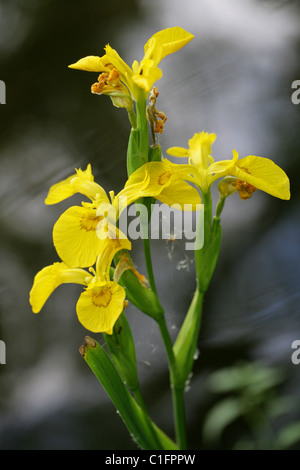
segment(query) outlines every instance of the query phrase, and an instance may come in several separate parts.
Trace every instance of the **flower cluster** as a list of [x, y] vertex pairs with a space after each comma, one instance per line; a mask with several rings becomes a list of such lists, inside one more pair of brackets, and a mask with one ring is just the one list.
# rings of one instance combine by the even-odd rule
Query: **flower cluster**
[[[59, 217], [53, 228], [53, 243], [62, 262], [45, 267], [36, 275], [30, 295], [30, 302], [35, 313], [39, 312], [52, 292], [62, 283], [78, 283], [87, 287], [77, 302], [77, 314], [81, 323], [90, 331], [112, 333], [113, 326], [122, 312], [126, 294], [124, 288], [117, 283], [115, 278], [111, 280], [110, 272], [113, 259], [120, 250], [131, 250], [131, 243], [117, 227], [117, 221], [124, 209], [130, 204], [143, 197], [153, 197], [162, 202], [183, 210], [185, 205], [191, 209], [201, 202], [198, 192], [184, 180], [180, 172], [172, 172], [169, 162], [149, 162], [131, 175], [122, 190], [116, 195], [111, 191], [108, 197], [105, 191], [94, 179], [90, 164], [84, 171], [80, 169], [74, 174], [51, 187], [45, 202], [48, 205], [56, 204], [76, 193], [86, 196], [91, 202], [82, 202], [82, 206], [72, 206]], [[127, 268], [137, 273], [133, 265], [127, 263]], [[89, 268], [88, 272], [81, 268]]]
[[[99, 73], [98, 81], [92, 85], [92, 93], [110, 95], [115, 107], [125, 107], [137, 127], [129, 144], [129, 165], [146, 149], [147, 161], [137, 160], [123, 189], [116, 196], [112, 190], [108, 195], [94, 179], [90, 165], [84, 170], [78, 169], [75, 174], [52, 186], [45, 201], [47, 205], [56, 204], [78, 193], [88, 198], [79, 206], [72, 206], [59, 217], [53, 228], [53, 242], [61, 261], [44, 268], [36, 275], [30, 295], [30, 302], [34, 313], [39, 312], [48, 298], [59, 285], [65, 283], [77, 283], [85, 286], [77, 304], [77, 315], [84, 327], [91, 331], [112, 334], [114, 324], [121, 314], [125, 305], [126, 291], [119, 281], [124, 269], [132, 270], [141, 280], [133, 264], [122, 261], [122, 270], [114, 259], [119, 252], [131, 249], [131, 243], [117, 227], [119, 217], [125, 208], [141, 198], [154, 198], [164, 203], [185, 211], [185, 206], [195, 208], [201, 201], [201, 195], [205, 197], [216, 180], [223, 178], [219, 184], [220, 199], [224, 199], [237, 191], [242, 199], [249, 199], [255, 190], [259, 189], [281, 199], [290, 199], [289, 181], [284, 171], [269, 159], [251, 155], [241, 159], [234, 149], [232, 159], [215, 162], [211, 154], [211, 147], [217, 135], [204, 132], [197, 133], [188, 141], [188, 148], [171, 147], [166, 152], [175, 157], [188, 158], [188, 164], [176, 164], [162, 157], [158, 145], [154, 148], [156, 152], [154, 159], [153, 148], [148, 150], [148, 131], [144, 124], [140, 127], [133, 117], [133, 101], [137, 106], [137, 110], [144, 109], [146, 114], [139, 116], [138, 122], [149, 122], [153, 132], [161, 133], [167, 116], [157, 111], [155, 105], [158, 92], [154, 84], [163, 75], [158, 66], [164, 57], [177, 51], [193, 39], [193, 35], [178, 27], [158, 31], [146, 43], [144, 49], [145, 54], [141, 62], [135, 61], [130, 68], [110, 45], [105, 46], [105, 53], [102, 57], [90, 56], [81, 59], [69, 67]], [[139, 106], [149, 98], [151, 103], [147, 109]], [[112, 264], [119, 275], [113, 275]]]

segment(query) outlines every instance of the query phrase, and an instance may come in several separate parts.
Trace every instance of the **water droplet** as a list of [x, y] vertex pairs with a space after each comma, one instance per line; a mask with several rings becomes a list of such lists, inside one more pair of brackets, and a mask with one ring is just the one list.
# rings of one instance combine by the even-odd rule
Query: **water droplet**
[[197, 348], [193, 357], [194, 360], [197, 360], [199, 357], [200, 352], [198, 348]]

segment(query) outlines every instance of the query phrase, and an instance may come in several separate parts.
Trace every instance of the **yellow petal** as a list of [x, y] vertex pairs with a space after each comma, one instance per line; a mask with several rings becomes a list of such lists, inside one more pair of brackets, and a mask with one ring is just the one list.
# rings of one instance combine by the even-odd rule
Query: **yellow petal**
[[156, 197], [160, 201], [168, 205], [181, 210], [186, 210], [191, 211], [199, 210], [199, 206], [201, 203], [201, 198], [197, 190], [184, 181], [175, 180], [168, 186], [161, 191]]
[[157, 48], [161, 48], [161, 59], [170, 54], [175, 52], [183, 47], [194, 38], [194, 36], [180, 27], [170, 27], [172, 28], [167, 28], [156, 33], [149, 39], [145, 45], [144, 49], [146, 55], [148, 50], [151, 46], [154, 38], [155, 40], [155, 45]]
[[70, 267], [89, 267], [95, 264], [96, 259], [99, 254], [102, 247], [102, 240], [99, 239], [96, 232], [98, 223], [103, 219], [96, 215], [96, 209], [78, 206], [72, 206], [62, 214], [54, 226], [53, 233], [53, 241], [58, 254], [63, 261]]
[[162, 77], [162, 71], [158, 68], [154, 66], [151, 67], [147, 64], [142, 62], [140, 68], [140, 72], [132, 76], [132, 80], [136, 86], [145, 90], [148, 94], [152, 88], [153, 84], [159, 79]]
[[275, 197], [286, 200], [290, 200], [290, 186], [289, 179], [284, 171], [271, 160], [266, 158], [251, 155], [237, 161], [237, 162], [231, 171], [231, 175], [235, 176], [241, 180], [249, 183], [256, 188], [265, 192]]
[[130, 87], [131, 82], [130, 81], [133, 72], [129, 66], [126, 63], [120, 56], [115, 49], [114, 49], [108, 44], [105, 48], [105, 52], [106, 52], [105, 56], [106, 60], [110, 62], [119, 72], [121, 76], [121, 79], [127, 83], [124, 84], [126, 84]]
[[189, 150], [185, 148], [174, 146], [176, 147], [172, 147], [166, 150], [168, 154], [173, 156], [182, 158], [183, 157], [189, 157]]
[[85, 171], [80, 169], [76, 170], [76, 173], [61, 181], [55, 184], [51, 187], [45, 200], [45, 204], [50, 205], [58, 203], [67, 198], [70, 197], [76, 193], [80, 193], [93, 200], [97, 197], [108, 201], [107, 195], [104, 190], [101, 186], [94, 182], [94, 178], [91, 169], [90, 163]]
[[[117, 252], [121, 250], [131, 250], [131, 244], [127, 237], [116, 227], [113, 227], [110, 223], [107, 232], [107, 238], [101, 238], [102, 245], [97, 259], [96, 266], [96, 271], [98, 276], [105, 278], [109, 278], [109, 272], [113, 259]], [[99, 237], [99, 230], [96, 231]], [[98, 225], [101, 226], [101, 223]]]
[[132, 203], [144, 195], [144, 190], [149, 186], [150, 178], [145, 166], [144, 165], [130, 175], [125, 185], [123, 190], [120, 191], [115, 197], [113, 201], [113, 206], [116, 212], [118, 218], [124, 209]]
[[87, 287], [86, 291], [81, 294], [76, 307], [77, 314], [79, 320], [85, 328], [95, 333], [102, 332], [112, 334], [114, 325], [123, 310], [123, 305], [125, 298], [125, 290], [115, 282], [111, 281], [106, 283], [92, 283]]
[[69, 65], [69, 68], [93, 72], [108, 72], [111, 70], [107, 67], [106, 67], [104, 62], [101, 57], [95, 56], [87, 56], [77, 61], [76, 63]]
[[[149, 162], [143, 165], [137, 170], [132, 174], [125, 185], [125, 189], [129, 192], [135, 191], [135, 196], [142, 197], [155, 196], [161, 192], [163, 188], [167, 186], [171, 183], [174, 173], [171, 168], [169, 164], [168, 160], [164, 160], [160, 162]], [[126, 195], [124, 190], [121, 195]]]
[[211, 146], [216, 138], [216, 134], [212, 133], [210, 134], [204, 131], [195, 134], [189, 141], [189, 153], [191, 164], [199, 168], [199, 167], [207, 170], [211, 162]]
[[88, 281], [92, 279], [91, 275], [85, 271], [80, 269], [71, 269], [64, 263], [58, 263], [58, 262], [44, 268], [35, 276], [32, 288], [30, 292], [30, 303], [34, 313], [38, 313], [52, 293], [58, 286], [64, 283], [76, 283], [86, 285]]

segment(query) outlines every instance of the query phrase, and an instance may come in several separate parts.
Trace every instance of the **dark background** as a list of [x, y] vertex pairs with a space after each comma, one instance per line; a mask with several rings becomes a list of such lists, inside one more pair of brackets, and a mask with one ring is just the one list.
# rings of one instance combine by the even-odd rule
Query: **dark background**
[[[76, 318], [75, 305], [81, 290], [80, 286], [66, 285], [58, 288], [39, 315], [31, 313], [28, 296], [34, 276], [41, 268], [58, 260], [52, 241], [52, 226], [70, 201], [49, 208], [43, 203], [50, 185], [91, 163], [96, 180], [107, 190], [120, 191], [126, 179], [125, 156], [130, 127], [125, 111], [113, 107], [108, 97], [92, 95], [90, 89], [98, 74], [68, 70], [67, 65], [87, 55], [102, 55], [105, 44], [109, 42], [129, 65], [143, 57], [143, 45], [153, 33], [166, 27], [181, 26], [196, 36], [191, 43], [162, 62], [163, 77], [157, 84], [160, 93], [157, 105], [168, 117], [161, 143], [164, 152], [170, 146], [185, 146], [194, 133], [203, 130], [216, 133], [218, 137], [212, 149], [215, 159], [231, 158], [233, 147], [243, 156], [253, 154], [270, 158], [287, 172], [291, 181], [292, 200], [287, 203], [256, 191], [251, 200], [241, 201], [236, 194], [227, 201], [223, 214], [223, 244], [217, 269], [205, 301], [203, 328], [199, 340], [199, 354], [186, 394], [190, 448], [300, 448], [299, 409], [300, 366], [291, 363], [292, 341], [300, 339], [299, 300], [300, 251], [299, 196], [299, 107], [291, 102], [291, 83], [299, 78], [299, 11], [297, 2], [289, 1], [186, 0], [144, 1], [133, 0], [60, 2], [56, 0], [0, 0], [0, 79], [6, 83], [6, 104], [0, 107], [0, 229], [0, 339], [6, 343], [6, 365], [0, 365], [0, 449], [136, 449], [114, 408], [77, 351], [87, 333]], [[130, 306], [126, 311], [135, 338], [142, 389], [152, 417], [172, 437], [173, 431], [166, 359], [155, 323]], [[192, 252], [185, 252], [179, 239], [173, 247], [163, 240], [151, 243], [158, 288], [171, 334], [175, 338], [193, 294], [195, 285]], [[138, 242], [134, 251], [139, 271], [146, 272]], [[223, 377], [213, 374], [228, 367], [234, 375], [232, 381], [229, 370]], [[271, 375], [259, 367], [274, 368], [275, 376]], [[233, 419], [237, 402], [241, 412]]]

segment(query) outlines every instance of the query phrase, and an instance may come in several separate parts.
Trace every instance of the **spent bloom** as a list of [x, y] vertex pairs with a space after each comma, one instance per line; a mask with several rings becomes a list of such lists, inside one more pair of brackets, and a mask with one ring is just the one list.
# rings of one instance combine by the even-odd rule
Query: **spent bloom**
[[97, 83], [92, 86], [92, 92], [100, 94], [106, 94], [118, 97], [118, 93], [123, 98], [130, 96], [136, 101], [141, 97], [146, 100], [153, 85], [162, 75], [162, 71], [158, 66], [164, 57], [175, 52], [183, 47], [195, 37], [180, 27], [173, 27], [161, 30], [154, 34], [147, 42], [144, 47], [144, 58], [139, 62], [135, 60], [130, 68], [114, 49], [108, 44], [105, 48], [105, 53], [102, 57], [94, 56], [88, 56], [81, 59], [75, 63], [69, 66], [70, 68], [100, 73]]

